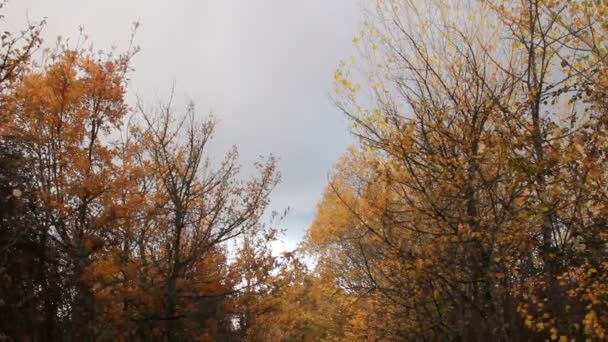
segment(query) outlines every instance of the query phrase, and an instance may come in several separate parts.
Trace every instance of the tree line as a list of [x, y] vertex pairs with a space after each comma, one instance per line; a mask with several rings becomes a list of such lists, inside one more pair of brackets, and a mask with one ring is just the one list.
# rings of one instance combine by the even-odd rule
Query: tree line
[[338, 163], [309, 232], [306, 248], [318, 257], [317, 270], [321, 284], [328, 275], [342, 302], [332, 312], [343, 320], [324, 329], [336, 340], [414, 341], [526, 341], [533, 340], [586, 341], [607, 339], [608, 315], [608, 262], [607, 181], [608, 7], [606, 1], [519, 0], [513, 1], [380, 1], [373, 2], [361, 33], [353, 40], [361, 53], [336, 71], [336, 103], [350, 119], [358, 142]]
[[37, 23], [17, 33], [5, 32], [2, 36], [0, 75], [1, 101], [0, 144], [0, 338], [18, 341], [201, 340], [240, 340], [248, 325], [244, 303], [245, 293], [263, 293], [266, 280], [278, 262], [271, 254], [267, 242], [274, 239], [276, 230], [260, 220], [269, 202], [269, 195], [279, 179], [274, 157], [261, 158], [255, 165], [255, 172], [248, 178], [241, 175], [237, 148], [231, 150], [220, 160], [210, 160], [208, 150], [217, 122], [211, 117], [201, 119], [191, 104], [180, 114], [170, 100], [151, 109], [142, 103], [128, 105], [125, 98], [131, 59], [138, 49], [132, 48], [121, 54], [95, 51], [84, 39], [75, 47], [63, 42], [54, 48], [42, 50], [41, 31], [45, 23]]
[[268, 245], [278, 233], [262, 219], [271, 191], [280, 178], [273, 157], [261, 160], [252, 178], [240, 177], [236, 149], [220, 160], [209, 160], [207, 151], [216, 126], [213, 118], [199, 119], [191, 105], [180, 115], [170, 101], [150, 109], [141, 101], [130, 107], [125, 101], [125, 86], [135, 48], [117, 56], [61, 46], [46, 52], [42, 63], [32, 63], [32, 54], [40, 45], [40, 26], [34, 25], [19, 34], [2, 36], [0, 150], [0, 334], [16, 340], [413, 341], [587, 341], [608, 339], [608, 169], [605, 164], [608, 154], [608, 3], [603, 0], [452, 0], [448, 1], [370, 0], [361, 31], [353, 41], [359, 53], [336, 69], [334, 101], [350, 121], [356, 142], [336, 164], [305, 239], [295, 251], [274, 256]]

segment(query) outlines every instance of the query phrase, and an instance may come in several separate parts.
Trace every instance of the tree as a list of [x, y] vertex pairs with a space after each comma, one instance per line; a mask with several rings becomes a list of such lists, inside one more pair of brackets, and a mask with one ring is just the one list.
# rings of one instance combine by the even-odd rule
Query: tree
[[[196, 122], [194, 108], [190, 106], [186, 115], [180, 118], [175, 116], [170, 102], [155, 116], [147, 113], [141, 107], [146, 124], [143, 139], [146, 170], [152, 177], [150, 195], [154, 201], [153, 216], [146, 229], [152, 234], [137, 255], [149, 257], [150, 272], [158, 277], [159, 285], [165, 291], [162, 295], [163, 311], [146, 319], [166, 321], [165, 338], [171, 341], [189, 336], [183, 325], [191, 318], [190, 303], [207, 303], [214, 298], [226, 298], [237, 292], [243, 273], [253, 267], [256, 272], [265, 270], [269, 266], [257, 263], [267, 259], [271, 266], [272, 262], [264, 251], [268, 246], [255, 245], [255, 257], [243, 264], [227, 261], [227, 243], [261, 238], [267, 241], [275, 235], [261, 224], [260, 219], [268, 203], [270, 193], [279, 179], [275, 169], [275, 161], [273, 157], [255, 164], [258, 174], [246, 182], [238, 179], [237, 150], [233, 149], [218, 166], [214, 167], [206, 155], [209, 141], [215, 130], [215, 122], [212, 118], [201, 122]], [[237, 250], [253, 246], [236, 244]]]
[[341, 341], [349, 337], [347, 333], [350, 329], [348, 321], [356, 306], [355, 298], [350, 298], [334, 283], [333, 274], [312, 274], [300, 260], [303, 255], [299, 251], [283, 253], [281, 266], [275, 269], [275, 275], [265, 282], [267, 288], [265, 292], [247, 297], [250, 317], [245, 336], [246, 340], [263, 341]]
[[63, 44], [42, 54], [40, 65], [30, 62], [31, 55], [40, 44], [40, 24], [31, 26], [17, 36], [3, 32], [0, 53], [0, 265], [0, 339], [37, 340], [223, 340], [244, 338], [253, 319], [251, 303], [268, 291], [271, 272], [278, 264], [268, 245], [278, 232], [263, 218], [271, 191], [280, 179], [274, 157], [260, 158], [250, 178], [241, 177], [236, 147], [228, 152], [223, 160], [216, 162], [209, 158], [208, 144], [217, 127], [213, 118], [197, 121], [193, 106], [188, 107], [186, 115], [178, 117], [172, 104], [161, 105], [158, 112], [147, 112], [140, 104], [134, 113], [125, 100], [127, 79], [131, 59], [138, 49], [132, 46], [123, 54], [104, 53]]
[[[311, 228], [310, 240], [322, 253], [335, 255], [327, 267], [341, 270], [343, 285], [386, 311], [374, 329], [382, 339], [397, 340], [414, 338], [475, 340], [586, 337], [604, 338], [601, 297], [588, 298], [581, 294], [592, 289], [603, 293], [595, 275], [605, 262], [606, 253], [601, 212], [606, 204], [601, 186], [607, 171], [603, 167], [604, 107], [589, 84], [600, 78], [602, 54], [588, 66], [590, 46], [603, 46], [584, 37], [599, 37], [602, 11], [590, 4], [532, 1], [513, 2], [454, 2], [377, 1], [357, 43], [361, 46], [364, 63], [362, 77], [344, 65], [335, 74], [340, 106], [352, 121], [361, 147], [338, 170], [320, 207], [316, 223]], [[365, 89], [354, 80], [363, 78], [368, 85]], [[582, 32], [593, 28], [595, 35]]]
[[[41, 44], [40, 34], [45, 22], [31, 24], [23, 30], [17, 33], [6, 31], [0, 36], [1, 45], [0, 50], [0, 277], [3, 281], [0, 290], [0, 337], [13, 336], [22, 339], [32, 336], [43, 338], [53, 338], [54, 320], [46, 319], [52, 310], [53, 294], [47, 291], [46, 276], [39, 264], [48, 250], [40, 239], [36, 217], [35, 197], [31, 194], [32, 183], [30, 177], [32, 172], [25, 157], [29, 142], [21, 136], [13, 124], [13, 114], [11, 110], [11, 99], [15, 91], [15, 85], [25, 72], [29, 70], [31, 56]], [[7, 4], [1, 1], [0, 10]]]
[[14, 121], [22, 135], [30, 141], [28, 160], [33, 171], [34, 193], [41, 209], [39, 219], [42, 226], [43, 240], [54, 240], [62, 255], [59, 267], [69, 279], [68, 283], [71, 299], [68, 304], [71, 309], [71, 329], [78, 338], [89, 339], [94, 337], [95, 303], [93, 293], [94, 284], [87, 282], [86, 273], [116, 241], [113, 197], [116, 193], [115, 182], [118, 168], [114, 161], [117, 155], [117, 149], [105, 141], [119, 129], [128, 109], [124, 101], [125, 76], [130, 55], [101, 59], [89, 52], [72, 50], [65, 48], [51, 55], [49, 63], [40, 70], [32, 71], [22, 77], [17, 87], [13, 103]]

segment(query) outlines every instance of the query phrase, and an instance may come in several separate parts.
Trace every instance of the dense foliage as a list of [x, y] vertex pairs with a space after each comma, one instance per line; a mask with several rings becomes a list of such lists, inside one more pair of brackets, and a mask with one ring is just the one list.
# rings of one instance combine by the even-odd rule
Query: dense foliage
[[351, 121], [357, 142], [337, 163], [312, 224], [298, 250], [276, 258], [268, 247], [277, 232], [262, 222], [270, 193], [279, 178], [273, 157], [261, 160], [250, 178], [240, 176], [236, 149], [220, 160], [209, 160], [208, 145], [217, 125], [212, 118], [199, 120], [192, 105], [180, 116], [171, 101], [149, 110], [144, 103], [126, 104], [125, 90], [134, 48], [119, 56], [64, 46], [43, 53], [43, 63], [31, 63], [32, 54], [41, 46], [40, 25], [33, 25], [19, 34], [3, 33], [0, 63], [0, 339], [89, 341], [93, 340], [238, 341], [525, 341], [529, 340], [576, 341], [608, 339], [608, 102], [608, 2], [580, 0], [468, 1], [374, 0], [361, 32], [353, 41], [361, 53], [335, 71], [335, 102]]
[[274, 238], [274, 230], [264, 225], [260, 219], [267, 205], [270, 192], [278, 180], [274, 158], [261, 159], [256, 165], [257, 172], [248, 180], [240, 176], [237, 149], [230, 151], [222, 161], [208, 159], [208, 143], [215, 132], [214, 119], [197, 120], [193, 106], [188, 107], [185, 115], [176, 115], [171, 102], [149, 111], [140, 103], [133, 110], [126, 104], [125, 91], [130, 60], [136, 48], [121, 55], [106, 54], [88, 49], [73, 49], [66, 45], [44, 52], [43, 63], [30, 63], [32, 54], [40, 45], [40, 25], [34, 25], [17, 35], [3, 34], [0, 71], [2, 121], [0, 128], [0, 187], [2, 204], [0, 214], [0, 339], [48, 341], [133, 340], [222, 340], [242, 336], [244, 332], [237, 322], [244, 317], [241, 301], [243, 292], [261, 291], [260, 287], [276, 264], [266, 243]]
[[347, 298], [358, 298], [358, 307], [351, 316], [349, 333], [365, 340], [577, 340], [608, 338], [607, 245], [607, 125], [606, 96], [608, 91], [607, 4], [603, 1], [411, 1], [378, 1], [361, 34], [354, 42], [360, 46], [361, 62], [349, 62], [336, 72], [338, 104], [353, 121], [353, 131], [361, 142], [340, 161], [309, 234], [308, 243], [320, 259], [318, 271], [331, 273]]

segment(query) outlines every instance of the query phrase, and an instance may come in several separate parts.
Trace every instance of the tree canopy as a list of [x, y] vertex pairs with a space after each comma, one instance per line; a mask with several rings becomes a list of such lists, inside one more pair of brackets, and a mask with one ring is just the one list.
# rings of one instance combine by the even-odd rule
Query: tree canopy
[[[371, 0], [361, 31], [353, 40], [359, 53], [335, 71], [334, 101], [352, 125], [356, 143], [338, 160], [304, 240], [296, 250], [277, 255], [270, 246], [279, 234], [267, 214], [271, 193], [281, 178], [274, 156], [261, 157], [250, 176], [241, 174], [236, 147], [220, 158], [212, 158], [208, 148], [218, 125], [213, 117], [199, 115], [193, 104], [181, 109], [171, 99], [152, 108], [143, 100], [128, 104], [126, 88], [136, 47], [121, 54], [98, 52], [64, 44], [41, 52], [43, 21], [17, 33], [3, 32], [0, 59], [0, 340], [31, 341], [198, 341], [587, 341], [608, 339], [608, 37], [608, 1], [521, 0]], [[38, 51], [44, 57], [36, 64], [31, 60]]]

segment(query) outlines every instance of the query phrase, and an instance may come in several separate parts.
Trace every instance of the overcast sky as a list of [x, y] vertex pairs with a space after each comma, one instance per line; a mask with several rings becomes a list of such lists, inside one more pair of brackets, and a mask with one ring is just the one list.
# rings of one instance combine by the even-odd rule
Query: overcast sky
[[23, 27], [27, 16], [32, 20], [47, 19], [44, 35], [47, 46], [52, 44], [57, 36], [76, 37], [82, 25], [96, 47], [105, 49], [114, 46], [124, 50], [127, 46], [132, 22], [137, 20], [142, 24], [136, 36], [136, 43], [142, 50], [134, 60], [129, 91], [132, 99], [135, 94], [152, 103], [166, 97], [175, 81], [177, 104], [185, 103], [189, 98], [196, 103], [199, 115], [206, 115], [212, 111], [220, 123], [213, 150], [224, 151], [233, 144], [239, 147], [242, 163], [247, 166], [260, 155], [276, 154], [283, 180], [272, 196], [272, 208], [278, 211], [290, 206], [290, 213], [280, 226], [287, 229], [286, 248], [294, 245], [313, 218], [317, 203], [326, 184], [328, 173], [337, 159], [352, 142], [346, 120], [331, 103], [329, 96], [332, 87], [333, 73], [339, 62], [353, 54], [352, 40], [359, 28], [361, 14], [359, 2], [355, 0], [139, 0], [11, 0], [5, 12], [11, 31]]

